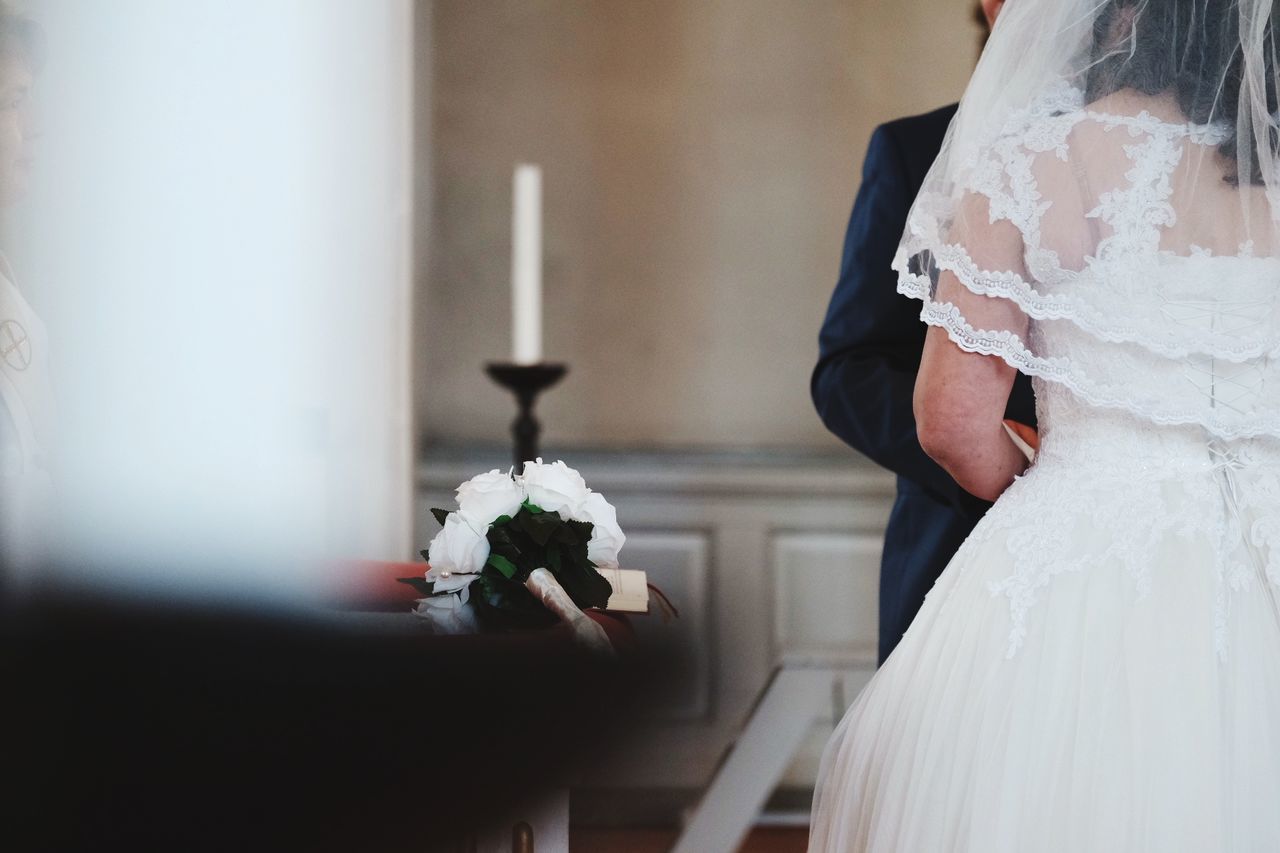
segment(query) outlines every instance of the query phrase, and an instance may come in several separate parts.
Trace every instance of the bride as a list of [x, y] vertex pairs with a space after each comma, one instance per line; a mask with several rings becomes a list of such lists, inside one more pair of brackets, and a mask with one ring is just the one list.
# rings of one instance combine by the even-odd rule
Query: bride
[[[822, 756], [812, 809], [810, 852], [1177, 853], [1280, 850], [1280, 267], [1280, 13], [1269, 0], [1015, 0], [1006, 7], [912, 213], [896, 259], [900, 292], [921, 300], [921, 317], [930, 327], [915, 394], [923, 446], [970, 492], [997, 501], [942, 573], [901, 642], [840, 720]], [[1015, 370], [1033, 377], [1041, 444], [1030, 465], [1000, 423]]]

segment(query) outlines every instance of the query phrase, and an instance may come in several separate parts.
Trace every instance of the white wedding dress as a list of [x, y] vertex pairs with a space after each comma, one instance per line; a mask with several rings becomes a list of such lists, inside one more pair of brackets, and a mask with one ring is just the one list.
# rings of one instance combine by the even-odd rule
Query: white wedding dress
[[[1033, 465], [997, 500], [942, 573], [901, 642], [840, 720], [822, 758], [812, 812], [810, 853], [1107, 853], [1280, 852], [1280, 430], [1280, 261], [1244, 241], [1239, 192], [1209, 168], [1187, 168], [1225, 137], [1221, 128], [1180, 122], [1122, 98], [1085, 107], [1080, 91], [1056, 86], [1008, 121], [990, 146], [963, 171], [966, 188], [1017, 248], [935, 250], [934, 262], [962, 282], [949, 292], [909, 268], [910, 233], [898, 261], [901, 292], [923, 299], [922, 319], [945, 328], [963, 349], [999, 356], [1034, 378], [1041, 446]], [[911, 225], [920, 241], [941, 244], [926, 204]], [[1025, 330], [1008, 328], [1010, 313], [1022, 313]], [[1178, 203], [1194, 189], [1198, 205]]]

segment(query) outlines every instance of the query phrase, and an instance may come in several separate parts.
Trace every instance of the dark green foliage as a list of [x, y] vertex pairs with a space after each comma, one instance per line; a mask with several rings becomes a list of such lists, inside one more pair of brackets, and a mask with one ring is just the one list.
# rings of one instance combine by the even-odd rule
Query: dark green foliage
[[550, 627], [559, 621], [557, 616], [541, 604], [522, 583], [505, 577], [491, 565], [486, 565], [477, 580], [472, 583], [469, 589], [469, 602], [481, 623], [490, 628], [539, 628]]
[[397, 581], [411, 586], [425, 597], [433, 595], [433, 586], [432, 582], [428, 581], [423, 577], [411, 577], [407, 578], [398, 578]]
[[603, 607], [612, 591], [608, 582], [601, 576], [587, 556], [587, 550], [594, 526], [588, 522], [562, 519], [558, 513], [547, 512], [527, 502], [508, 523], [492, 526], [488, 533], [491, 550], [490, 563], [497, 556], [515, 566], [516, 570], [511, 579], [523, 584], [532, 570], [541, 566], [548, 568], [580, 607]]
[[491, 554], [487, 562], [499, 571], [502, 575], [508, 579], [513, 578], [517, 571], [517, 567], [512, 562], [498, 554]]

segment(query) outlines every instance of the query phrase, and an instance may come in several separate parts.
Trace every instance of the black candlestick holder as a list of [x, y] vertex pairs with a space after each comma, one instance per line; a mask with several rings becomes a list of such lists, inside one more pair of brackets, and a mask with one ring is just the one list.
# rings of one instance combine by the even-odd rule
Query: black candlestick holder
[[538, 395], [558, 382], [568, 371], [567, 365], [560, 363], [541, 363], [526, 365], [504, 362], [489, 362], [486, 366], [486, 371], [493, 380], [514, 394], [518, 403], [519, 414], [512, 424], [512, 433], [514, 440], [514, 452], [515, 474], [522, 474], [524, 461], [537, 458], [540, 425], [533, 413]]

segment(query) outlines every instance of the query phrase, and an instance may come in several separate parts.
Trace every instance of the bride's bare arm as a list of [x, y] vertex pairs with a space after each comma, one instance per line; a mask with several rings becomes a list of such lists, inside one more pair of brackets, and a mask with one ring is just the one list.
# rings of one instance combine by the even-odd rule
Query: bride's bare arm
[[[1000, 357], [964, 351], [950, 339], [944, 328], [929, 326], [912, 402], [922, 448], [935, 460], [968, 492], [993, 502], [1028, 465], [1027, 459], [1006, 433], [1003, 421], [1016, 370]], [[1009, 302], [1007, 310], [989, 297], [970, 295], [971, 299], [988, 300], [984, 313], [988, 316], [1009, 311], [1008, 322], [1026, 322]], [[994, 327], [1010, 328], [1003, 322]]]

